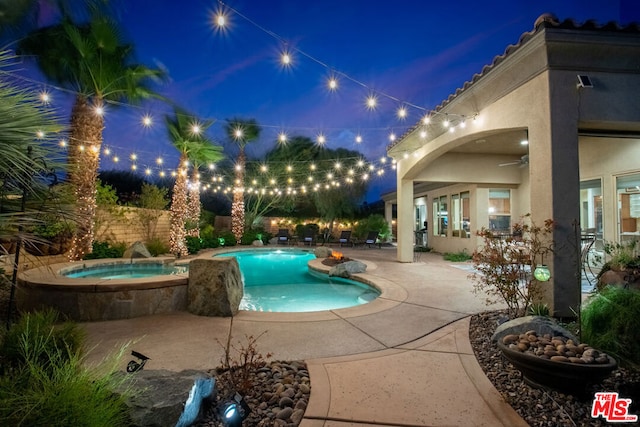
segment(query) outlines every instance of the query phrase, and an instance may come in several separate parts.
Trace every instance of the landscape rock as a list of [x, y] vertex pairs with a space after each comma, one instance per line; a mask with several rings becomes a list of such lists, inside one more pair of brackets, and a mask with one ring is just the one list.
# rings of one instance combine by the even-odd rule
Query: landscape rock
[[151, 258], [152, 256], [151, 254], [144, 244], [143, 242], [137, 241], [123, 253], [123, 258], [127, 259], [138, 258]]
[[214, 317], [227, 317], [237, 314], [243, 294], [243, 283], [238, 263], [235, 257], [219, 257], [221, 258], [199, 259], [192, 260], [189, 267], [188, 292], [188, 311], [193, 314]]
[[366, 271], [366, 264], [360, 261], [348, 261], [341, 264], [336, 265], [330, 269], [328, 275], [331, 276], [347, 278], [351, 277], [352, 274], [362, 273]]
[[316, 247], [314, 251], [314, 255], [318, 258], [327, 258], [331, 256], [333, 252], [331, 248], [324, 246], [318, 246], [320, 247]]
[[262, 240], [255, 240], [252, 242], [252, 246], [263, 246], [264, 244]]
[[[134, 395], [126, 402], [130, 409], [131, 425], [138, 427], [164, 427], [180, 425], [184, 426], [191, 425], [201, 413], [203, 398], [205, 402], [214, 397], [214, 380], [208, 373], [194, 370], [187, 370], [179, 372], [164, 370], [141, 370], [131, 374], [121, 374], [132, 376]], [[195, 392], [193, 402], [198, 398], [197, 407], [191, 405], [189, 411], [196, 414], [196, 418], [188, 424], [177, 424], [182, 420], [183, 414], [186, 410], [185, 404], [196, 383], [198, 388]], [[184, 417], [185, 422], [190, 417]]]

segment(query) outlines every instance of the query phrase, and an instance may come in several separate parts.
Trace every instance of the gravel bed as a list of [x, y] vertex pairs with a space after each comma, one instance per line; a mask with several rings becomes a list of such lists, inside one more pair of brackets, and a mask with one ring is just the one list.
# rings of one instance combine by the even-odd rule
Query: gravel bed
[[581, 399], [575, 396], [556, 391], [533, 388], [524, 382], [519, 371], [503, 358], [495, 343], [490, 340], [500, 317], [505, 315], [497, 310], [472, 316], [470, 327], [470, 339], [476, 358], [487, 376], [506, 401], [511, 405], [530, 426], [537, 427], [605, 426], [609, 424], [602, 418], [593, 419], [591, 413], [593, 397], [596, 391], [618, 392], [621, 398], [631, 398], [633, 402], [629, 410], [629, 414], [640, 414], [640, 372], [619, 368], [599, 385], [595, 385], [586, 393], [586, 397]]

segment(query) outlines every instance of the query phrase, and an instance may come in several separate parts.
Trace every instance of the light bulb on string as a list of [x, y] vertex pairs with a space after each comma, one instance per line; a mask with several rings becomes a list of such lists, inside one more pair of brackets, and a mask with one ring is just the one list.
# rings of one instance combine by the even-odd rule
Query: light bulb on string
[[324, 145], [326, 142], [326, 138], [323, 134], [319, 134], [317, 137], [317, 143], [320, 145]]
[[45, 90], [46, 91], [42, 91], [39, 96], [41, 102], [46, 105], [50, 103], [51, 99], [50, 94]]
[[397, 111], [397, 117], [402, 120], [406, 119], [406, 118], [408, 114], [407, 108], [403, 106], [401, 106]]
[[367, 109], [372, 110], [374, 110], [377, 106], [378, 101], [376, 96], [372, 94], [373, 95], [369, 95], [366, 100], [366, 105]]
[[356, 134], [355, 142], [359, 144], [360, 143], [361, 143], [363, 139], [362, 140], [362, 136], [358, 134], [357, 136]]
[[141, 120], [143, 126], [147, 128], [152, 126], [153, 121], [151, 116], [147, 114], [148, 115], [144, 115]]
[[286, 144], [286, 143], [288, 139], [287, 134], [283, 132], [280, 132], [278, 136], [278, 142], [281, 144]]
[[337, 90], [338, 86], [338, 81], [336, 77], [335, 76], [331, 76], [328, 80], [328, 82], [327, 84], [330, 91], [334, 91]]
[[425, 125], [426, 125], [430, 124], [431, 120], [430, 115], [426, 114], [422, 119], [422, 123]]

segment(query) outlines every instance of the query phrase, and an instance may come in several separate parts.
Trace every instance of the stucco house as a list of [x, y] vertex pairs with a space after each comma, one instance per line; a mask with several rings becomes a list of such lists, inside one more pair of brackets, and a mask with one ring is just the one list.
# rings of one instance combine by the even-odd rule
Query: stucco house
[[553, 238], [558, 248], [550, 260], [545, 259], [553, 275], [544, 295], [556, 316], [572, 317], [581, 300], [579, 269], [579, 234], [587, 230], [595, 233], [599, 241], [620, 241], [640, 238], [640, 25], [635, 23], [623, 27], [613, 23], [561, 21], [551, 15], [543, 15], [536, 20], [533, 31], [524, 33], [519, 40], [436, 108], [424, 122], [420, 122], [387, 148], [389, 154], [397, 163], [397, 192], [383, 196], [390, 216], [391, 204], [397, 204], [397, 226], [398, 262], [412, 262], [416, 233], [428, 221], [427, 244], [438, 252], [474, 251], [482, 242], [474, 234], [483, 227], [509, 232], [513, 223], [529, 212], [537, 225], [549, 218], [557, 222]]

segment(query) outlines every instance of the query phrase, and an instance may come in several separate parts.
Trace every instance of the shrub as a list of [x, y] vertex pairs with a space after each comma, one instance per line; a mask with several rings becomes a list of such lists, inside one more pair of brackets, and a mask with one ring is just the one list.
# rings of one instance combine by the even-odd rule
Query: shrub
[[118, 258], [122, 258], [128, 246], [124, 242], [114, 243], [113, 244], [106, 241], [95, 241], [93, 244], [93, 249], [92, 253], [84, 255], [84, 260], [91, 259]]
[[195, 254], [197, 254], [202, 248], [202, 243], [200, 238], [199, 237], [191, 236], [186, 236], [185, 238], [187, 250], [190, 255]]
[[220, 238], [224, 239], [224, 246], [234, 246], [238, 243], [234, 235], [231, 231], [225, 230], [227, 231], [223, 231], [218, 234], [218, 238]]
[[170, 253], [170, 249], [168, 245], [159, 238], [153, 238], [145, 243], [145, 245], [153, 257], [157, 256]]
[[465, 249], [463, 251], [455, 253], [444, 253], [443, 255], [443, 259], [447, 261], [454, 262], [463, 262], [472, 259], [472, 256], [467, 253]]
[[583, 308], [580, 319], [582, 328], [581, 335], [582, 340], [595, 348], [606, 352], [614, 356], [623, 364], [634, 366], [640, 369], [640, 316], [640, 291], [615, 287], [607, 287], [592, 296]]
[[59, 315], [55, 310], [50, 309], [42, 311], [23, 315], [18, 322], [9, 329], [4, 337], [0, 354], [5, 365], [15, 368], [22, 365], [28, 361], [39, 361], [43, 366], [47, 366], [49, 354], [61, 353], [61, 357], [69, 357], [82, 354], [84, 350], [82, 347], [85, 339], [85, 332], [76, 324], [72, 322], [66, 322], [56, 325]]
[[377, 231], [381, 242], [385, 242], [391, 238], [391, 230], [388, 222], [381, 214], [371, 214], [368, 218], [360, 220], [358, 222], [353, 228], [353, 236], [357, 238], [365, 238], [370, 231]]
[[547, 219], [542, 227], [532, 224], [519, 223], [514, 225], [514, 234], [504, 239], [497, 238], [490, 230], [484, 228], [477, 233], [483, 240], [483, 246], [474, 252], [472, 259], [476, 272], [469, 276], [474, 282], [474, 293], [483, 293], [487, 295], [486, 304], [501, 302], [506, 303], [509, 316], [513, 318], [524, 315], [527, 308], [535, 303], [540, 302], [541, 291], [537, 281], [524, 267], [529, 265], [532, 272], [544, 256], [553, 250], [554, 244], [551, 238], [554, 225], [553, 220]]
[[[241, 244], [246, 245], [251, 245], [254, 240], [260, 240], [264, 243], [267, 236], [263, 228], [256, 228], [252, 229], [246, 230], [241, 239]], [[266, 242], [268, 242], [268, 239], [266, 239]]]
[[[59, 325], [54, 324], [58, 314], [50, 310], [45, 312], [25, 314], [19, 322], [10, 328], [1, 347], [3, 366], [0, 382], [0, 417], [5, 425], [88, 426], [129, 426], [128, 411], [125, 401], [132, 392], [125, 382], [129, 381], [129, 376], [116, 375], [118, 360], [107, 361], [96, 369], [90, 370], [85, 367], [83, 355], [84, 335], [76, 324], [69, 322]], [[115, 393], [116, 388], [121, 394]]]

